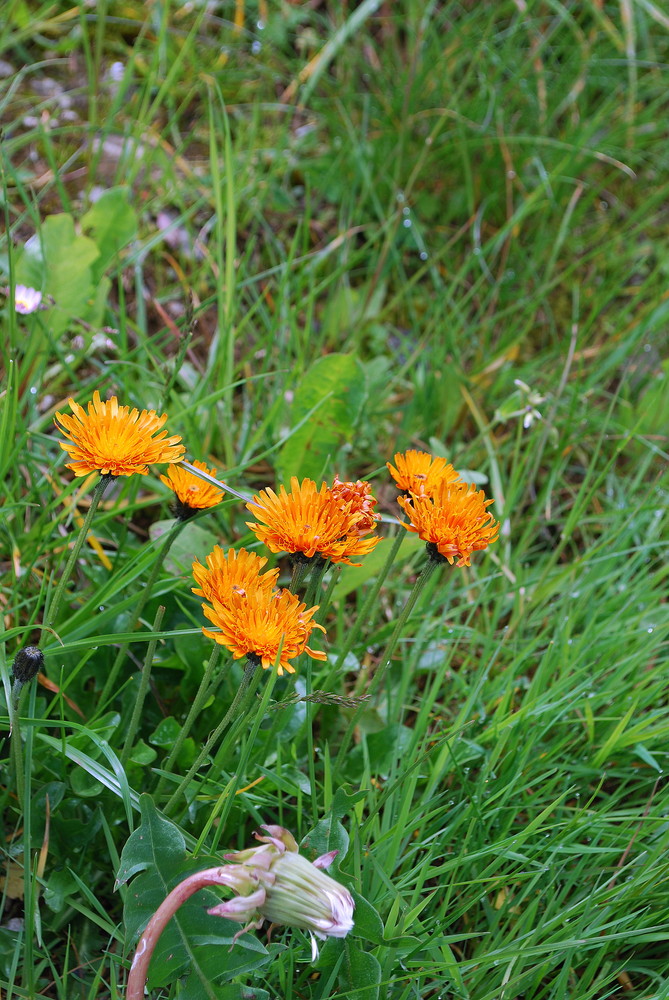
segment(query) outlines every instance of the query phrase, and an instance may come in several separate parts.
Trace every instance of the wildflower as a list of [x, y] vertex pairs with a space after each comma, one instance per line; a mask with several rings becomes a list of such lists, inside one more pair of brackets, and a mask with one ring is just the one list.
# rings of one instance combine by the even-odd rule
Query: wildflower
[[342, 505], [351, 504], [351, 509], [359, 511], [360, 517], [355, 526], [353, 533], [362, 536], [374, 530], [377, 521], [381, 520], [381, 515], [372, 509], [378, 502], [371, 492], [371, 487], [368, 482], [359, 480], [355, 482], [342, 482], [336, 475], [332, 487], [332, 492]]
[[410, 519], [410, 523], [404, 525], [407, 530], [418, 533], [419, 537], [427, 542], [428, 554], [437, 561], [447, 560], [451, 564], [457, 559], [457, 567], [469, 566], [472, 552], [484, 549], [498, 538], [499, 526], [487, 508], [494, 500], [486, 500], [484, 492], [467, 483], [442, 480], [436, 489], [433, 497], [415, 495], [398, 498], [398, 502]]
[[14, 303], [15, 311], [20, 314], [27, 315], [32, 313], [40, 309], [42, 302], [42, 293], [34, 288], [20, 284], [16, 284], [14, 291]]
[[[173, 508], [176, 519], [183, 521], [187, 520], [200, 510], [211, 508], [220, 503], [224, 495], [224, 491], [215, 487], [194, 475], [180, 465], [173, 464], [168, 468], [167, 476], [161, 475], [159, 479], [175, 493], [175, 499]], [[212, 477], [216, 477], [216, 468], [208, 468], [206, 464], [200, 461], [193, 461], [194, 466]]]
[[344, 938], [353, 927], [354, 902], [348, 890], [322, 871], [331, 864], [338, 851], [332, 851], [318, 858], [312, 864], [299, 854], [297, 842], [289, 831], [278, 825], [263, 825], [268, 836], [255, 835], [261, 846], [224, 855], [226, 860], [233, 862], [237, 873], [243, 873], [247, 885], [237, 888], [238, 896], [207, 910], [209, 914], [226, 917], [247, 924], [235, 935], [235, 939], [252, 927], [259, 928], [265, 918], [274, 924], [291, 926], [309, 931], [312, 936], [313, 959], [318, 955], [313, 935], [323, 940], [329, 937]]
[[300, 483], [296, 477], [292, 477], [290, 494], [281, 485], [278, 496], [272, 489], [262, 490], [247, 507], [264, 523], [246, 522], [258, 538], [273, 552], [288, 552], [307, 560], [317, 556], [334, 563], [361, 564], [351, 562], [351, 558], [368, 554], [378, 544], [379, 538], [361, 538], [357, 526], [366, 516], [356, 499], [342, 499], [323, 483], [319, 490], [313, 480], [305, 479]]
[[394, 457], [396, 468], [388, 462], [386, 464], [398, 488], [408, 494], [413, 494], [417, 496], [432, 496], [441, 482], [454, 483], [460, 480], [459, 474], [443, 457], [435, 456], [425, 452], [414, 450], [409, 450], [404, 453], [397, 453]]
[[56, 420], [66, 429], [62, 432], [73, 442], [60, 444], [73, 461], [66, 466], [78, 477], [97, 471], [104, 476], [129, 476], [136, 473], [147, 474], [149, 464], [167, 462], [172, 463], [180, 461], [185, 451], [179, 436], [166, 437], [165, 430], [154, 436], [167, 420], [167, 415], [158, 416], [155, 411], [139, 410], [119, 405], [115, 396], [103, 403], [97, 390], [88, 405], [88, 412], [71, 398], [67, 400], [75, 416], [56, 413]]
[[266, 669], [272, 668], [280, 655], [277, 671], [279, 675], [296, 672], [290, 661], [304, 652], [316, 660], [327, 660], [326, 653], [312, 649], [306, 644], [314, 627], [324, 632], [324, 627], [312, 620], [318, 606], [307, 609], [297, 596], [285, 590], [272, 594], [256, 589], [245, 593], [233, 592], [224, 603], [211, 596], [213, 607], [202, 604], [204, 614], [220, 631], [214, 632], [203, 627], [203, 633], [228, 649], [236, 659], [246, 656]]
[[163, 930], [182, 905], [199, 890], [211, 886], [224, 886], [236, 892], [234, 898], [208, 909], [208, 914], [237, 921], [246, 925], [234, 935], [233, 943], [248, 930], [260, 927], [266, 918], [274, 924], [296, 927], [309, 931], [312, 943], [312, 962], [319, 956], [315, 938], [345, 937], [353, 927], [354, 900], [348, 890], [324, 872], [338, 853], [336, 849], [321, 856], [311, 863], [299, 853], [297, 843], [288, 830], [277, 825], [263, 825], [268, 836], [255, 835], [261, 846], [225, 855], [228, 864], [199, 871], [183, 879], [166, 897], [151, 917], [140, 939], [132, 962], [125, 993], [126, 1000], [143, 1000], [149, 964]]
[[280, 571], [276, 569], [260, 574], [268, 559], [242, 549], [238, 550], [230, 549], [225, 555], [220, 546], [216, 546], [206, 558], [207, 567], [197, 562], [193, 562], [193, 574], [198, 587], [193, 589], [193, 593], [211, 602], [215, 600], [224, 605], [234, 592], [243, 595], [253, 591], [262, 591], [270, 597]]

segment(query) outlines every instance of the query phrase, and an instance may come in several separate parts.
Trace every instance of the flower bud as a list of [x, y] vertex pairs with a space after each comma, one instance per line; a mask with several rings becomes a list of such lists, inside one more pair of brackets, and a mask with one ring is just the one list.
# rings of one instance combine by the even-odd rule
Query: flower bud
[[321, 870], [331, 863], [337, 852], [332, 851], [311, 862], [299, 854], [297, 844], [291, 833], [281, 826], [267, 825], [263, 827], [270, 836], [255, 835], [262, 845], [226, 855], [225, 859], [247, 873], [248, 882], [246, 890], [242, 895], [209, 909], [208, 913], [225, 917], [229, 919], [250, 922], [239, 934], [252, 927], [260, 927], [264, 918], [276, 924], [301, 928], [323, 940], [329, 937], [345, 937], [353, 927], [354, 900], [348, 890]]
[[37, 646], [26, 646], [19, 650], [14, 660], [12, 668], [14, 679], [21, 684], [28, 683], [42, 670], [44, 662], [44, 657], [42, 652]]

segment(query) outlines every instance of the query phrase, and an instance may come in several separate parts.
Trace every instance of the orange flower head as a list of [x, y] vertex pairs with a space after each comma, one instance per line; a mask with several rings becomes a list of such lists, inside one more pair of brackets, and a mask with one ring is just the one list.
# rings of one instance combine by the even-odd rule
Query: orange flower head
[[[222, 489], [218, 489], [177, 464], [171, 464], [166, 476], [161, 475], [159, 479], [175, 493], [174, 510], [175, 516], [180, 520], [186, 520], [194, 515], [197, 511], [213, 507], [220, 503], [225, 494]], [[194, 460], [192, 464], [197, 468], [215, 478], [217, 473], [215, 468], [208, 468], [204, 462]]]
[[408, 494], [413, 494], [417, 496], [433, 496], [436, 489], [441, 482], [454, 483], [460, 481], [459, 473], [442, 457], [436, 457], [425, 452], [414, 450], [409, 451], [395, 454], [394, 459], [396, 467], [387, 462], [386, 464], [399, 489]]
[[318, 606], [307, 609], [297, 596], [285, 590], [269, 594], [260, 590], [254, 590], [246, 594], [236, 593], [231, 595], [225, 604], [213, 599], [213, 609], [206, 605], [202, 605], [205, 616], [220, 630], [216, 632], [203, 628], [203, 633], [228, 649], [236, 660], [244, 656], [261, 664], [264, 669], [272, 668], [280, 655], [277, 674], [294, 673], [295, 669], [290, 661], [305, 652], [314, 659], [323, 660], [327, 658], [324, 652], [311, 649], [307, 644], [311, 633], [316, 628], [325, 631], [324, 627], [312, 620]]
[[296, 477], [292, 477], [290, 493], [281, 485], [278, 496], [272, 489], [263, 490], [246, 506], [262, 523], [247, 522], [248, 526], [271, 551], [301, 554], [306, 560], [317, 556], [334, 563], [361, 564], [351, 562], [352, 557], [361, 556], [371, 552], [378, 542], [378, 538], [362, 539], [357, 532], [356, 527], [361, 517], [359, 507], [353, 499], [342, 501], [324, 482], [318, 490], [313, 480], [305, 479], [300, 483]]
[[447, 561], [451, 564], [457, 559], [456, 566], [470, 566], [470, 556], [475, 551], [484, 549], [498, 539], [499, 525], [487, 508], [494, 500], [486, 500], [484, 492], [473, 485], [462, 482], [451, 483], [444, 479], [438, 486], [433, 497], [415, 495], [398, 498], [398, 502], [410, 519], [410, 523], [404, 525], [407, 530], [415, 532], [427, 543], [430, 557]]
[[245, 595], [258, 591], [271, 595], [280, 571], [276, 569], [260, 574], [268, 559], [242, 549], [229, 549], [226, 555], [218, 545], [213, 550], [206, 558], [206, 567], [196, 561], [193, 565], [193, 575], [199, 587], [193, 589], [193, 593], [211, 602], [217, 601], [222, 604], [228, 603], [233, 594]]
[[136, 473], [146, 475], [149, 463], [178, 463], [183, 457], [185, 451], [179, 436], [166, 437], [167, 431], [163, 430], [155, 436], [167, 419], [167, 415], [158, 416], [155, 411], [139, 410], [119, 405], [116, 396], [103, 403], [97, 390], [88, 405], [88, 412], [71, 398], [67, 400], [75, 416], [56, 412], [55, 419], [62, 425], [60, 429], [71, 443], [60, 442], [61, 448], [67, 452], [72, 460], [67, 466], [78, 477], [97, 471], [106, 476], [129, 476]]
[[379, 502], [373, 497], [370, 484], [366, 481], [342, 482], [336, 475], [332, 487], [332, 492], [342, 505], [350, 504], [352, 510], [357, 511], [360, 519], [356, 523], [354, 533], [360, 536], [368, 534], [375, 529], [376, 523], [381, 519], [381, 515], [373, 510], [374, 506]]

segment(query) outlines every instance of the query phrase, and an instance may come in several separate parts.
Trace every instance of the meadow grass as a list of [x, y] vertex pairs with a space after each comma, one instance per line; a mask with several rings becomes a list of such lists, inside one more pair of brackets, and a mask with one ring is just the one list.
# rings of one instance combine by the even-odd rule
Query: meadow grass
[[[305, 998], [523, 1000], [669, 997], [669, 854], [667, 650], [667, 167], [668, 17], [652, 2], [359, 3], [73, 4], [9, 0], [0, 16], [3, 207], [7, 234], [0, 248], [1, 285], [41, 283], [47, 309], [20, 316], [4, 300], [0, 415], [3, 732], [0, 993], [4, 999], [121, 1000], [138, 932], [176, 880], [247, 844], [260, 823], [282, 823], [312, 852], [339, 847], [334, 874], [356, 894], [356, 927], [347, 942], [329, 939], [312, 965], [307, 936], [298, 929], [246, 935], [229, 951], [233, 925], [193, 907], [166, 942], [150, 996], [157, 998]], [[165, 410], [190, 459], [203, 459], [246, 495], [298, 477], [368, 479], [380, 501], [385, 541], [357, 568], [332, 569], [309, 590], [327, 630], [325, 663], [301, 658], [294, 676], [255, 675], [240, 713], [194, 766], [243, 686], [244, 664], [212, 653], [190, 568], [217, 544], [262, 552], [234, 496], [170, 536], [169, 493], [155, 474], [116, 480], [104, 494], [54, 622], [47, 617], [70, 550], [91, 501], [94, 482], [71, 477], [52, 419], [71, 395], [84, 405], [96, 389], [132, 407]], [[409, 447], [441, 454], [494, 497], [501, 538], [467, 568], [439, 567], [421, 591], [383, 675], [383, 654], [424, 564], [425, 546], [408, 532], [387, 566], [400, 513], [385, 463]], [[44, 650], [44, 676], [22, 692], [13, 758], [8, 735], [12, 660], [30, 642]], [[274, 558], [286, 586], [288, 561]]]

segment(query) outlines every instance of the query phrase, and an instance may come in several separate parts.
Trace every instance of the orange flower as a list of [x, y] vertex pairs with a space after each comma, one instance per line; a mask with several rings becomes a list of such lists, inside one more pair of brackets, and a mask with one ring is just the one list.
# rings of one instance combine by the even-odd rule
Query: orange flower
[[271, 595], [261, 590], [252, 590], [248, 594], [232, 593], [225, 604], [213, 598], [213, 608], [203, 604], [204, 615], [221, 631], [214, 632], [203, 627], [203, 633], [231, 651], [235, 660], [245, 656], [261, 664], [265, 670], [273, 667], [281, 650], [277, 674], [296, 672], [290, 661], [304, 652], [315, 659], [323, 660], [327, 658], [324, 652], [311, 649], [307, 644], [311, 632], [315, 628], [325, 631], [324, 627], [312, 620], [318, 606], [307, 609], [297, 596], [284, 589]]
[[414, 450], [410, 450], [404, 453], [396, 453], [394, 458], [397, 468], [393, 467], [388, 461], [386, 465], [400, 490], [419, 496], [432, 496], [440, 482], [454, 483], [460, 480], [459, 473], [442, 457], [435, 457], [425, 452]]
[[292, 477], [290, 494], [281, 485], [278, 496], [272, 489], [263, 490], [246, 506], [263, 523], [247, 522], [258, 538], [273, 552], [299, 553], [308, 560], [317, 555], [334, 563], [360, 564], [351, 562], [351, 558], [369, 553], [378, 544], [379, 538], [361, 539], [356, 527], [362, 516], [357, 502], [351, 499], [344, 501], [323, 483], [319, 491], [313, 481], [307, 478], [300, 483], [296, 477]]
[[427, 542], [429, 555], [438, 561], [447, 560], [451, 564], [457, 559], [457, 567], [469, 566], [472, 552], [484, 549], [498, 538], [499, 526], [487, 508], [494, 500], [486, 500], [484, 492], [473, 485], [461, 482], [451, 483], [444, 479], [437, 487], [433, 498], [423, 496], [399, 497], [398, 502], [410, 519], [410, 523], [404, 525], [407, 530], [418, 533], [419, 537]]
[[360, 536], [367, 534], [374, 530], [377, 521], [381, 520], [381, 515], [372, 509], [379, 502], [373, 497], [369, 483], [365, 481], [347, 482], [341, 482], [336, 475], [332, 487], [332, 492], [342, 505], [351, 504], [351, 510], [359, 512], [360, 517], [355, 526], [354, 533]]
[[[167, 476], [160, 475], [160, 480], [174, 492], [175, 496], [174, 508], [175, 516], [180, 520], [186, 520], [191, 517], [199, 510], [211, 508], [219, 504], [225, 494], [222, 489], [218, 489], [179, 465], [174, 464], [169, 467]], [[217, 469], [207, 467], [206, 463], [195, 460], [192, 464], [197, 468], [215, 478]]]
[[97, 390], [88, 405], [88, 413], [72, 399], [67, 400], [75, 416], [56, 413], [55, 418], [66, 430], [62, 431], [72, 443], [59, 442], [61, 447], [74, 460], [66, 465], [79, 477], [96, 471], [106, 476], [129, 476], [137, 473], [147, 475], [149, 464], [181, 461], [185, 451], [179, 436], [166, 437], [167, 430], [153, 437], [167, 419], [167, 415], [158, 416], [155, 411], [139, 410], [119, 405], [116, 396], [103, 403]]
[[268, 560], [244, 549], [237, 550], [231, 549], [225, 555], [220, 547], [216, 546], [206, 559], [207, 567], [196, 561], [193, 565], [193, 574], [198, 587], [193, 589], [193, 593], [211, 602], [227, 603], [234, 593], [245, 595], [250, 592], [260, 591], [270, 596], [279, 574], [278, 568], [260, 575]]

